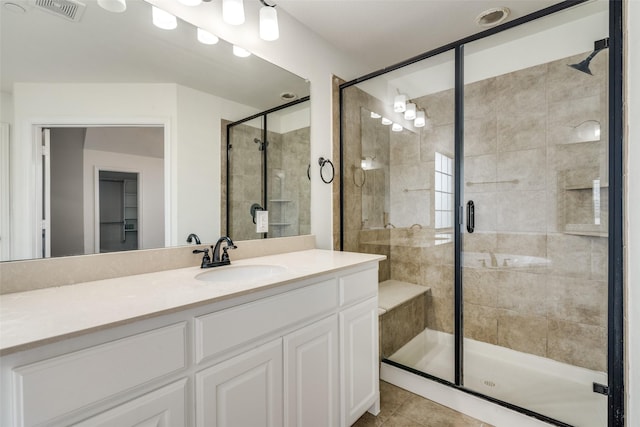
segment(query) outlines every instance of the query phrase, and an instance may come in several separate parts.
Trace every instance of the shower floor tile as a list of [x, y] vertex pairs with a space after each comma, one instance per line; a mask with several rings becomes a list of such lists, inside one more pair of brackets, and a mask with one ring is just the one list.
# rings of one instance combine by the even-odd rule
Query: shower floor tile
[[380, 384], [381, 402], [381, 411], [377, 417], [366, 412], [352, 427], [492, 427], [491, 425], [463, 414], [385, 382], [381, 380]]

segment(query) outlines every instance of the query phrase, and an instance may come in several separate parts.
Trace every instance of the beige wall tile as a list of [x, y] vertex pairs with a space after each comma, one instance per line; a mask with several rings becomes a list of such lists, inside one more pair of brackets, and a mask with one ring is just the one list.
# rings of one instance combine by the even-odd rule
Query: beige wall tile
[[524, 352], [545, 357], [547, 352], [547, 320], [545, 317], [527, 316], [521, 315], [507, 310], [499, 310], [498, 315], [498, 345]]
[[464, 308], [464, 337], [492, 344], [498, 344], [498, 309], [482, 305], [478, 305], [469, 303], [465, 303]]
[[549, 319], [560, 320], [603, 327], [607, 327], [607, 297], [608, 289], [606, 281], [595, 281], [568, 277], [550, 276], [547, 283], [547, 306]]
[[586, 325], [554, 320], [549, 320], [548, 357], [566, 363], [599, 371], [606, 371], [607, 338], [606, 329], [601, 327]]
[[505, 271], [500, 271], [497, 289], [497, 300], [499, 308], [506, 309], [523, 316], [536, 316], [543, 317], [547, 315], [546, 300], [547, 288], [545, 282], [546, 276], [542, 275], [519, 272]]

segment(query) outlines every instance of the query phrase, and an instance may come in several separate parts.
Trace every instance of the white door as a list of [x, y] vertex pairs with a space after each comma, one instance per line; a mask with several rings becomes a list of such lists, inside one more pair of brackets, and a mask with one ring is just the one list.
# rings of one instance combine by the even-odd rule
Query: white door
[[278, 427], [283, 425], [282, 338], [269, 343], [208, 368], [196, 374], [196, 426], [201, 427]]
[[340, 313], [340, 356], [342, 372], [341, 384], [342, 406], [342, 427], [351, 426], [363, 413], [377, 402], [379, 398], [378, 326], [378, 304], [377, 297], [373, 297]]
[[337, 314], [328, 318], [303, 328], [284, 337], [284, 383], [285, 427], [311, 427], [338, 426], [339, 412], [338, 327]]
[[51, 257], [51, 236], [50, 232], [51, 202], [51, 178], [50, 155], [50, 129], [46, 128], [42, 128], [42, 143], [40, 147], [40, 156], [42, 160], [42, 199], [37, 201], [42, 205], [41, 213], [42, 212], [41, 218], [38, 221], [41, 238], [41, 246], [38, 254], [45, 258]]

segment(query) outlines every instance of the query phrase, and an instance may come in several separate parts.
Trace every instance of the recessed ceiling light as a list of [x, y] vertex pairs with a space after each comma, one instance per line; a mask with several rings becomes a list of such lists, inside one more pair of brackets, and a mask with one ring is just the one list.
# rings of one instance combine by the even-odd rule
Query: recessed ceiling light
[[280, 98], [285, 101], [292, 101], [297, 99], [298, 97], [298, 95], [292, 92], [284, 92], [280, 94]]
[[510, 13], [510, 10], [506, 7], [498, 7], [485, 10], [478, 15], [475, 20], [478, 25], [484, 28], [496, 26], [506, 20]]

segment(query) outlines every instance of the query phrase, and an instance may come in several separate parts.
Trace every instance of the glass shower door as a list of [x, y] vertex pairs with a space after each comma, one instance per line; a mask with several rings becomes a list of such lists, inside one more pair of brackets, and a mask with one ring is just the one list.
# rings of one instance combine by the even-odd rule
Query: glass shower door
[[574, 426], [597, 427], [607, 426], [607, 396], [594, 392], [595, 384], [607, 385], [607, 312], [608, 104], [607, 49], [600, 51], [590, 63], [590, 75], [569, 65], [581, 63], [608, 33], [607, 2], [595, 2], [554, 15], [466, 45], [465, 50], [463, 193], [464, 217], [462, 266], [464, 321], [464, 387]]
[[255, 211], [264, 208], [263, 170], [264, 166], [263, 155], [266, 145], [263, 141], [263, 116], [232, 127], [229, 132], [228, 163], [228, 177], [229, 183], [228, 196], [228, 234], [235, 240], [249, 240], [262, 238], [263, 233], [257, 233], [254, 219]]

